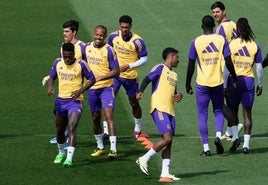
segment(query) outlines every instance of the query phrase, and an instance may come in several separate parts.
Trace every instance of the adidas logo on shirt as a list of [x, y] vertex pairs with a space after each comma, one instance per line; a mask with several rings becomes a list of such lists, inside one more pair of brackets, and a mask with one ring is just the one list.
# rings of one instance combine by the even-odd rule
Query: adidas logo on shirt
[[219, 51], [213, 42], [209, 43], [209, 45], [201, 52], [204, 53], [208, 53], [219, 52]]
[[250, 57], [250, 55], [246, 46], [242, 47], [242, 48], [238, 50], [239, 51], [234, 54], [236, 56], [243, 56]]

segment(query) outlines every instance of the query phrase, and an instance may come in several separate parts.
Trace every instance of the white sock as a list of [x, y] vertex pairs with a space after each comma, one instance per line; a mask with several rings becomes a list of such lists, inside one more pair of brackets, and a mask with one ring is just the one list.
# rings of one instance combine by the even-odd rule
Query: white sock
[[247, 134], [244, 134], [244, 141], [243, 148], [245, 148], [245, 147], [249, 149], [249, 144], [250, 138], [251, 136]]
[[97, 146], [97, 148], [102, 149], [104, 149], [103, 140], [103, 136], [102, 138], [103, 134], [98, 134], [100, 135], [94, 135], [96, 140]]
[[232, 136], [232, 132], [231, 127], [228, 126], [226, 131], [225, 134], [227, 136]]
[[222, 138], [221, 137], [221, 132], [217, 131], [216, 133], [216, 137]]
[[233, 138], [232, 136], [232, 141], [234, 141], [239, 138], [238, 135], [238, 126], [232, 126], [231, 129], [232, 134]]
[[71, 162], [74, 154], [75, 148], [76, 147], [70, 146], [69, 146], [67, 150], [67, 156], [66, 160], [71, 160]]
[[134, 118], [135, 126], [134, 131], [137, 132], [141, 132], [141, 119]]
[[64, 143], [62, 144], [57, 143], [57, 147], [58, 147], [59, 154], [64, 154], [65, 153], [64, 148], [65, 143], [64, 145]]
[[242, 123], [239, 123], [238, 126], [238, 133], [240, 133], [244, 126]]
[[210, 150], [208, 142], [207, 144], [203, 144], [204, 153], [205, 152], [207, 151]]
[[108, 133], [108, 128], [107, 121], [103, 121], [103, 133], [107, 134], [108, 135], [109, 131]]
[[163, 159], [162, 162], [162, 168], [161, 177], [164, 177], [168, 175], [169, 173], [170, 159]]
[[115, 151], [117, 151], [116, 148], [116, 136], [109, 136], [110, 144], [110, 150], [117, 152]]
[[145, 161], [149, 161], [150, 158], [157, 153], [152, 147], [148, 152], [141, 157], [141, 159]]
[[67, 136], [68, 138], [68, 130], [66, 129], [64, 133], [66, 138]]

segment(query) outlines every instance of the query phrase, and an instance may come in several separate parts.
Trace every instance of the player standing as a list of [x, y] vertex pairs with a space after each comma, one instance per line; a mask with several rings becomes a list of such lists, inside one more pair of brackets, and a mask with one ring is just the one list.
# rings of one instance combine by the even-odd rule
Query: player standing
[[[215, 33], [216, 33], [223, 36], [230, 43], [231, 40], [237, 37], [236, 25], [235, 22], [227, 18], [227, 12], [225, 6], [222, 2], [218, 1], [211, 5], [211, 8], [213, 16], [218, 25], [216, 28]], [[224, 115], [228, 122], [226, 131], [224, 135], [220, 138], [223, 139], [232, 140], [233, 134], [232, 130], [234, 130], [234, 133], [238, 133], [243, 127], [243, 124], [239, 123], [240, 124], [236, 123], [233, 122], [233, 118], [229, 116], [231, 112], [228, 107], [229, 107], [229, 103], [228, 94], [226, 93], [225, 94], [226, 102], [227, 106], [224, 105]], [[225, 93], [226, 91], [227, 87], [227, 83], [228, 82], [224, 81], [224, 85]], [[226, 72], [223, 74], [229, 76], [228, 72], [225, 68]], [[238, 135], [236, 136], [235, 134], [234, 138], [238, 137]]]
[[224, 123], [223, 110], [224, 99], [223, 78], [223, 68], [225, 64], [227, 68], [233, 76], [235, 84], [237, 81], [236, 76], [233, 64], [231, 60], [229, 47], [227, 41], [221, 36], [217, 34], [213, 34], [213, 29], [215, 26], [214, 20], [212, 16], [207, 15], [202, 18], [202, 24], [203, 34], [199, 36], [192, 40], [190, 47], [188, 56], [189, 60], [187, 71], [186, 82], [186, 92], [189, 94], [194, 94], [191, 85], [191, 81], [194, 71], [196, 58], [197, 60], [197, 67], [196, 90], [196, 99], [198, 114], [198, 119], [199, 131], [201, 138], [203, 146], [203, 151], [201, 155], [206, 156], [210, 156], [211, 154], [209, 145], [208, 130], [207, 120], [208, 118], [208, 110], [210, 99], [212, 102], [213, 108], [216, 137], [214, 142], [218, 154], [222, 154], [224, 151], [220, 138]]
[[211, 6], [212, 13], [215, 20], [218, 24], [218, 25], [215, 30], [215, 33], [221, 35], [225, 38], [226, 38], [228, 42], [237, 37], [236, 24], [231, 20], [227, 18], [227, 13], [225, 7], [225, 6], [222, 2], [218, 1], [214, 3]]
[[[262, 79], [263, 75], [262, 58], [261, 48], [258, 44], [254, 42], [255, 36], [246, 18], [239, 18], [237, 22], [237, 26], [238, 38], [231, 41], [229, 46], [230, 48], [232, 60], [234, 64], [235, 69], [238, 79], [238, 88], [233, 88], [232, 86], [228, 86], [228, 90], [230, 95], [230, 106], [231, 110], [235, 113], [236, 119], [238, 121], [238, 109], [240, 102], [243, 107], [244, 129], [244, 139], [243, 150], [244, 154], [249, 154], [249, 144], [252, 128], [252, 109], [254, 101], [255, 93], [255, 85], [253, 67], [256, 63], [256, 71], [258, 82], [256, 90], [257, 96], [262, 95]], [[236, 138], [232, 146], [229, 151], [234, 153], [239, 145], [239, 138]], [[228, 81], [229, 83], [233, 83], [233, 79], [231, 77]]]
[[90, 42], [86, 44], [85, 49], [85, 57], [88, 64], [96, 77], [97, 82], [88, 90], [88, 101], [92, 117], [93, 123], [93, 128], [94, 134], [97, 144], [97, 149], [90, 155], [94, 157], [101, 155], [105, 153], [103, 142], [103, 134], [101, 124], [101, 110], [103, 110], [103, 114], [108, 124], [108, 131], [110, 143], [110, 152], [108, 155], [109, 158], [113, 159], [117, 157], [116, 143], [116, 127], [113, 112], [115, 104], [115, 97], [113, 87], [113, 78], [119, 75], [120, 71], [119, 66], [114, 50], [110, 45], [106, 44], [105, 39], [107, 35], [107, 29], [104, 25], [100, 25], [95, 27], [94, 32], [94, 42]]

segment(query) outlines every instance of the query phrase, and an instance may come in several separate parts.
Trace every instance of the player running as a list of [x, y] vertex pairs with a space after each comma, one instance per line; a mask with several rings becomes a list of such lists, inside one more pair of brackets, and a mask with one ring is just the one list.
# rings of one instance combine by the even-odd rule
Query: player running
[[[50, 76], [48, 83], [48, 95], [50, 96], [54, 94], [54, 88], [53, 86], [57, 77], [58, 81], [58, 92], [57, 96], [55, 100], [55, 110], [57, 133], [56, 135], [57, 139], [57, 144], [59, 152], [54, 161], [54, 163], [60, 163], [64, 161], [63, 165], [68, 167], [72, 166], [72, 161], [76, 145], [76, 129], [82, 113], [83, 92], [90, 88], [95, 82], [95, 76], [90, 70], [86, 62], [82, 60], [74, 58], [74, 45], [71, 43], [64, 43], [62, 46], [62, 58], [56, 59], [53, 65], [49, 76]], [[64, 149], [65, 137], [66, 137], [64, 133], [67, 128], [68, 130], [68, 141], [67, 158]], [[89, 80], [87, 82], [84, 86], [84, 76]]]

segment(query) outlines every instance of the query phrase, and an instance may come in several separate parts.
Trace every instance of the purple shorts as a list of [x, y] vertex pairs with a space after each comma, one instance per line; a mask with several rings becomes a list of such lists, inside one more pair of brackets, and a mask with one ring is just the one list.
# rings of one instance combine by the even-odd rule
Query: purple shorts
[[56, 115], [62, 116], [64, 117], [68, 117], [70, 113], [74, 113], [81, 114], [82, 112], [82, 101], [71, 99], [62, 99], [58, 97], [55, 100], [55, 111]]
[[130, 97], [136, 97], [136, 92], [137, 94], [139, 83], [138, 85], [138, 80], [136, 79], [128, 79], [117, 77], [112, 80], [114, 80], [114, 84], [113, 85], [115, 94], [117, 94], [120, 89], [121, 85], [125, 88], [126, 92], [126, 94]]
[[241, 102], [244, 107], [253, 107], [254, 100], [255, 96], [255, 85], [254, 78], [250, 77], [244, 77], [240, 76], [239, 78], [238, 76], [238, 87], [236, 88], [234, 88], [233, 83], [233, 79], [231, 78], [228, 79], [228, 89], [230, 97], [230, 105], [237, 106], [238, 106]]
[[89, 89], [88, 92], [88, 102], [91, 112], [94, 112], [101, 111], [101, 109], [106, 108], [110, 108], [114, 109], [115, 103], [115, 99], [114, 92], [112, 87], [104, 87], [106, 88], [96, 89]]
[[162, 134], [169, 132], [167, 133], [172, 133], [173, 136], [175, 133], [176, 122], [175, 117], [164, 112], [158, 111], [156, 108], [151, 114], [152, 117], [154, 121], [160, 135], [164, 135]]

